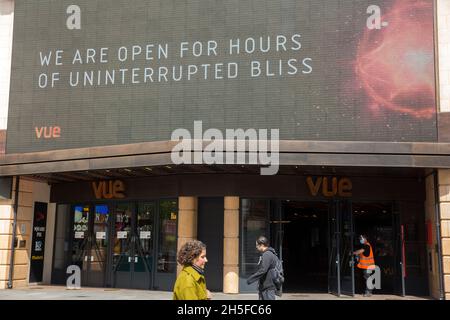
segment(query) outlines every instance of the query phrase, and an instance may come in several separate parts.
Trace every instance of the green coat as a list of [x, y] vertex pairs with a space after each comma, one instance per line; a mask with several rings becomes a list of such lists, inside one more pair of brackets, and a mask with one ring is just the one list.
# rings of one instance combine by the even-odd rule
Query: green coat
[[204, 275], [200, 275], [193, 267], [187, 266], [182, 269], [175, 283], [173, 293], [173, 300], [206, 300], [207, 296], [206, 281]]

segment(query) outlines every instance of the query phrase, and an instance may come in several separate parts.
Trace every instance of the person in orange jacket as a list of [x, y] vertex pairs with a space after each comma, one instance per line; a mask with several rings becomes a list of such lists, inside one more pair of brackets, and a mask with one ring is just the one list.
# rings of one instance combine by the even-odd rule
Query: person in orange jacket
[[353, 252], [354, 255], [358, 256], [359, 260], [357, 266], [363, 273], [364, 278], [366, 283], [366, 288], [365, 292], [363, 296], [368, 297], [372, 296], [372, 290], [368, 286], [367, 280], [372, 274], [375, 267], [375, 262], [372, 245], [367, 241], [367, 236], [363, 235], [360, 235], [359, 240], [362, 248]]

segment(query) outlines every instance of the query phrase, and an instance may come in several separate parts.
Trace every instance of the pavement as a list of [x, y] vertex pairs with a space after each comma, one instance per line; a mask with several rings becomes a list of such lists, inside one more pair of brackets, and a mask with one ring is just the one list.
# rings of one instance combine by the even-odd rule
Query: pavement
[[[65, 286], [38, 286], [32, 286], [21, 288], [8, 289], [0, 290], [0, 300], [172, 300], [172, 292], [164, 291], [135, 290], [129, 289], [103, 288], [83, 288], [75, 290], [66, 288]], [[404, 297], [393, 295], [382, 295], [375, 294], [371, 297], [364, 297], [360, 294], [353, 297], [347, 296], [336, 297], [335, 295], [323, 293], [284, 293], [282, 297], [276, 300], [368, 300], [429, 300], [429, 297], [424, 297], [408, 296]], [[212, 293], [213, 300], [258, 300], [257, 294], [228, 294], [217, 292]]]

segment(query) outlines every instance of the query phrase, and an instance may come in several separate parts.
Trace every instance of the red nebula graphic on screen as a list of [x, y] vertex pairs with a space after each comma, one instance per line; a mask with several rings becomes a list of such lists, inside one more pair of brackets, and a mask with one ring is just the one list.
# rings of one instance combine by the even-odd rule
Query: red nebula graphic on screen
[[399, 1], [386, 13], [381, 7], [382, 21], [386, 26], [379, 29], [371, 29], [367, 28], [362, 39], [359, 43], [356, 62], [356, 71], [360, 85], [365, 90], [370, 102], [369, 108], [373, 111], [385, 109], [419, 118], [432, 118], [435, 113], [435, 94], [433, 26], [433, 5], [431, 0]]

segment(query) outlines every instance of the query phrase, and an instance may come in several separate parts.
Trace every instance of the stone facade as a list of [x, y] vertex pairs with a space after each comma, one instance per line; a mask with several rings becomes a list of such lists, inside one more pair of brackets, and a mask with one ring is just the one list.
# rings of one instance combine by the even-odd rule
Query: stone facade
[[438, 172], [439, 193], [441, 220], [440, 222], [441, 226], [442, 247], [443, 261], [444, 285], [445, 294], [447, 299], [450, 295], [450, 169], [443, 169]]

